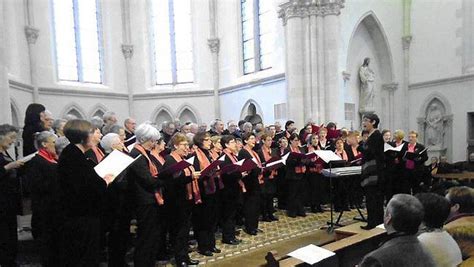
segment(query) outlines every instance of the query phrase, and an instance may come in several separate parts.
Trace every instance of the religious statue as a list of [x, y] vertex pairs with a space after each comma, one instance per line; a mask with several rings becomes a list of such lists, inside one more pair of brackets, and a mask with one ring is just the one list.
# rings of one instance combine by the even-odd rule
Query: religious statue
[[363, 64], [359, 70], [359, 76], [361, 84], [360, 105], [360, 111], [374, 111], [374, 98], [375, 94], [374, 89], [375, 74], [373, 70], [369, 68], [370, 59], [365, 57]]
[[426, 139], [427, 145], [432, 146], [442, 146], [443, 144], [444, 129], [443, 112], [438, 104], [434, 102], [428, 108], [428, 109], [425, 121], [426, 123]]

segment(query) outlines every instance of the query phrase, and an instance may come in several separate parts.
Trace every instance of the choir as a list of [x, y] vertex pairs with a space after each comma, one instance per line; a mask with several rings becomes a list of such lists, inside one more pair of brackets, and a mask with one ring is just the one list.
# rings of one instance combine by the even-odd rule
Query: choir
[[[92, 122], [76, 119], [55, 121], [51, 130], [48, 126], [49, 120], [42, 105], [32, 104], [27, 111], [23, 135], [25, 155], [38, 151], [31, 161], [13, 160], [8, 151], [15, 142], [18, 129], [6, 124], [0, 126], [0, 266], [14, 266], [17, 252], [16, 217], [20, 209], [19, 182], [20, 170], [27, 168], [26, 176], [30, 181], [32, 204], [32, 230], [44, 266], [97, 266], [101, 259], [101, 252], [106, 250], [109, 266], [126, 266], [125, 255], [131, 244], [130, 224], [135, 219], [137, 228], [134, 255], [134, 266], [152, 267], [157, 261], [169, 261], [172, 257], [178, 266], [196, 265], [200, 262], [189, 257], [189, 240], [192, 231], [200, 255], [211, 256], [222, 252], [216, 245], [216, 237], [221, 235], [223, 244], [239, 245], [237, 225], [241, 224], [246, 235], [260, 234], [259, 221], [271, 222], [279, 219], [274, 215], [276, 208], [285, 209], [288, 217], [306, 216], [306, 212], [323, 213], [325, 204], [334, 205], [336, 211], [349, 210], [362, 204], [364, 195], [369, 220], [364, 229], [370, 229], [383, 222], [383, 206], [396, 194], [429, 191], [432, 182], [424, 167], [428, 156], [425, 147], [417, 141], [418, 133], [409, 131], [407, 143], [401, 130], [392, 132], [378, 130], [379, 118], [374, 114], [365, 115], [362, 122], [363, 132], [337, 129], [335, 124], [319, 125], [310, 122], [298, 133], [294, 122], [290, 120], [285, 123], [285, 130], [277, 123], [267, 126], [231, 121], [226, 125], [220, 120], [212, 121], [209, 132], [206, 125], [175, 122], [163, 122], [161, 132], [151, 123], [136, 124], [133, 118], [126, 119], [123, 126], [117, 126], [117, 119], [114, 113], [105, 114], [104, 121]], [[351, 175], [332, 184], [334, 197], [329, 195], [329, 181], [321, 172], [329, 165], [316, 156], [307, 156], [318, 150], [331, 150], [345, 162], [344, 166], [362, 166], [361, 175]], [[93, 169], [115, 149], [136, 159], [133, 164], [117, 177], [111, 175], [101, 178]], [[285, 162], [276, 168], [265, 168], [283, 157]], [[386, 144], [392, 148], [402, 146], [399, 151], [385, 151]]]

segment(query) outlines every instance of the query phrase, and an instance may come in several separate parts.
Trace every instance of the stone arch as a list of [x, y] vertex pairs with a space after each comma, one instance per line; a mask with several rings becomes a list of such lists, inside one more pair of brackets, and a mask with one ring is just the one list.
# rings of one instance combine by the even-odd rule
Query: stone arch
[[20, 127], [24, 124], [22, 118], [20, 110], [18, 107], [17, 103], [12, 97], [10, 100], [11, 113], [12, 121], [12, 125], [17, 126], [15, 127]]
[[108, 110], [105, 106], [99, 103], [92, 108], [90, 113], [89, 114], [89, 118], [91, 118], [97, 116], [102, 117]]
[[[419, 138], [419, 142], [424, 143], [428, 148], [428, 152], [429, 156], [447, 156], [450, 161], [452, 157], [453, 129], [453, 116], [451, 106], [449, 100], [443, 95], [437, 92], [434, 92], [426, 97], [419, 110], [417, 119]], [[430, 112], [434, 112], [438, 115], [431, 115]], [[432, 119], [437, 117], [440, 121]], [[438, 138], [433, 138], [433, 133]], [[432, 121], [438, 121], [434, 125]], [[438, 128], [432, 127], [436, 124]], [[433, 109], [437, 109], [437, 111], [433, 111]], [[438, 139], [438, 142], [433, 141]]]
[[243, 106], [240, 117], [243, 121], [244, 120], [251, 122], [254, 125], [263, 122], [263, 114], [262, 110], [260, 106], [255, 100], [251, 99], [249, 99]]
[[199, 123], [200, 121], [198, 114], [192, 106], [188, 104], [184, 104], [181, 108], [179, 108], [177, 113], [178, 115], [178, 119], [183, 123], [190, 121], [189, 122]]
[[[352, 75], [344, 89], [345, 103], [354, 103], [357, 111], [360, 109], [359, 99], [360, 93], [360, 89], [359, 69], [366, 57], [371, 58], [370, 66], [374, 71], [376, 76], [375, 85], [375, 111], [381, 118], [381, 120], [386, 127], [393, 124], [393, 119], [390, 115], [390, 107], [393, 106], [393, 98], [390, 97], [390, 93], [386, 90], [382, 90], [384, 84], [393, 84], [394, 74], [393, 62], [388, 40], [383, 26], [373, 11], [369, 11], [362, 16], [356, 24], [352, 33], [349, 43], [346, 61], [346, 71]], [[356, 121], [352, 122], [355, 126], [360, 124], [360, 117], [356, 116]]]
[[68, 115], [72, 115], [78, 118], [79, 119], [85, 119], [88, 117], [84, 114], [86, 114], [80, 107], [80, 106], [75, 103], [71, 103], [68, 105], [63, 109], [62, 116], [64, 118]]
[[172, 112], [170, 107], [166, 105], [162, 105], [158, 107], [157, 107], [153, 113], [152, 114], [151, 121], [157, 125], [159, 127], [161, 127], [161, 124], [165, 121], [171, 121], [175, 117]]

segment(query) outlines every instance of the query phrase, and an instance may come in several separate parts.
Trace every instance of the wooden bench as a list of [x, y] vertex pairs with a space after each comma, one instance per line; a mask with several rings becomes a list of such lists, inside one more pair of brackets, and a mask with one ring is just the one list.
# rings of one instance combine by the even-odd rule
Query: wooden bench
[[[322, 247], [328, 250], [335, 252], [337, 256], [326, 259], [322, 262], [316, 264], [313, 266], [353, 266], [359, 262], [363, 256], [377, 248], [382, 239], [385, 235], [385, 229], [375, 228], [368, 231], [360, 228], [363, 223], [355, 223], [350, 225], [336, 229], [335, 232], [336, 241], [323, 245]], [[278, 259], [276, 252], [272, 251], [266, 255], [267, 266], [274, 267], [278, 266], [281, 267], [297, 266], [305, 263], [295, 258], [286, 255]]]
[[438, 178], [444, 180], [455, 180], [466, 181], [471, 182], [471, 180], [474, 180], [474, 172], [463, 172], [461, 173], [455, 173], [437, 174], [433, 175], [433, 177]]

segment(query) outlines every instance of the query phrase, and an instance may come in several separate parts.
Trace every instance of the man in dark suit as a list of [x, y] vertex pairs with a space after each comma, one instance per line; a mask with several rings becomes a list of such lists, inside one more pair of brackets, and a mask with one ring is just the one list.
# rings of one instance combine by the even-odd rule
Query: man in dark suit
[[418, 240], [416, 234], [424, 216], [423, 206], [417, 198], [407, 194], [396, 194], [388, 203], [384, 218], [384, 225], [389, 239], [379, 248], [366, 255], [358, 266], [364, 267], [369, 266], [397, 267], [402, 266], [415, 266], [419, 267], [426, 266], [436, 266], [432, 257], [429, 253]]
[[365, 131], [369, 132], [367, 140], [358, 148], [361, 152], [363, 156], [362, 163], [363, 161], [361, 177], [362, 180], [361, 185], [363, 188], [366, 196], [367, 218], [367, 226], [361, 226], [362, 229], [368, 230], [375, 227], [383, 222], [383, 197], [384, 184], [382, 180], [383, 178], [384, 158], [384, 143], [383, 136], [377, 128], [380, 121], [379, 117], [375, 114], [368, 114], [364, 115], [362, 124]]

